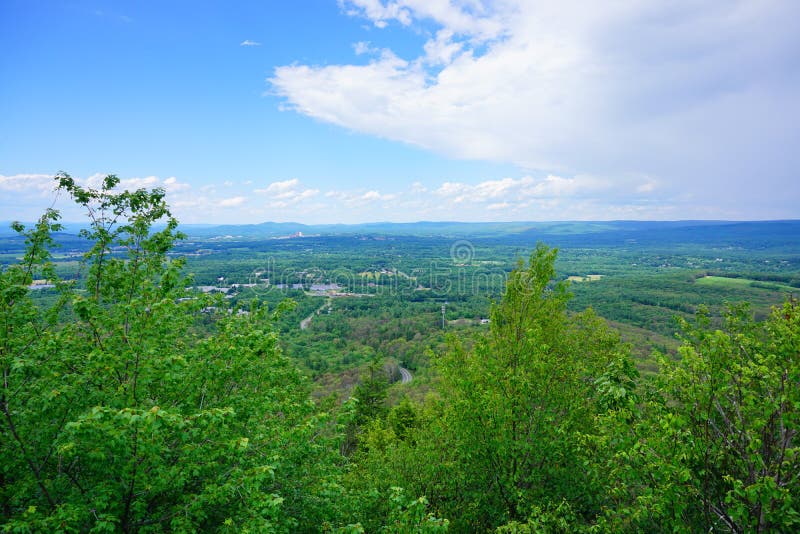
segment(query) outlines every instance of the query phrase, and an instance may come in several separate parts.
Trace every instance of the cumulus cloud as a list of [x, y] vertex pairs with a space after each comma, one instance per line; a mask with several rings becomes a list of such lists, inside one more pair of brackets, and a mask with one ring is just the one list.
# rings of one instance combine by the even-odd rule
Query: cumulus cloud
[[479, 203], [504, 199], [501, 203], [494, 202], [496, 206], [513, 200], [520, 201], [532, 198], [553, 198], [583, 196], [594, 194], [601, 189], [605, 189], [607, 185], [604, 181], [590, 176], [579, 176], [568, 178], [553, 175], [549, 175], [543, 179], [537, 179], [527, 176], [518, 179], [512, 178], [505, 178], [497, 180], [488, 180], [475, 184], [470, 184], [458, 182], [445, 182], [432, 193], [438, 196], [456, 203]]
[[[800, 164], [796, 143], [800, 137], [800, 79], [795, 74], [800, 66], [800, 34], [793, 26], [800, 17], [800, 3], [769, 0], [649, 1], [593, 4], [575, 0], [481, 2], [473, 0], [340, 0], [346, 14], [364, 18], [380, 28], [394, 23], [402, 28], [418, 25], [418, 34], [430, 36], [415, 57], [400, 57], [394, 50], [383, 48], [367, 63], [318, 66], [295, 64], [276, 68], [269, 82], [291, 110], [350, 129], [419, 146], [451, 157], [515, 163], [523, 171], [576, 175], [584, 173], [607, 176], [623, 185], [634, 174], [654, 177], [629, 190], [644, 194], [659, 189], [694, 191], [698, 199], [734, 204], [756, 174], [762, 185], [753, 192], [761, 202], [788, 203], [800, 195], [794, 171]], [[789, 189], [788, 199], [775, 199], [769, 189]], [[370, 51], [373, 45], [363, 44], [356, 51]], [[546, 187], [565, 187], [570, 184], [553, 182]]]
[[[7, 206], [13, 206], [14, 212], [30, 220], [37, 219], [44, 209], [51, 206], [64, 211], [63, 215], [66, 220], [77, 220], [83, 217], [80, 211], [73, 205], [55, 194], [55, 175], [43, 174], [19, 174], [11, 176], [0, 175], [0, 212]], [[144, 177], [120, 177], [120, 182], [115, 191], [161, 188], [166, 192], [168, 203], [173, 207], [180, 204], [184, 195], [190, 195], [191, 186], [175, 177], [162, 178], [155, 176]], [[73, 176], [77, 184], [87, 188], [100, 189], [108, 173], [96, 173], [86, 177]], [[2, 195], [9, 191], [14, 195]]]
[[0, 191], [4, 191], [18, 193], [27, 193], [46, 194], [52, 192], [54, 188], [54, 175], [40, 174], [16, 174], [11, 176], [0, 175]]
[[[738, 214], [720, 208], [687, 206], [687, 197], [665, 191], [660, 182], [647, 175], [634, 174], [613, 179], [585, 174], [549, 174], [489, 179], [476, 182], [445, 180], [423, 184], [417, 181], [400, 184], [391, 192], [382, 191], [378, 183], [365, 188], [320, 190], [306, 185], [296, 178], [267, 182], [260, 188], [253, 190], [252, 185], [236, 182], [227, 186], [210, 184], [193, 188], [177, 177], [121, 177], [125, 185], [137, 187], [163, 187], [167, 192], [167, 201], [178, 219], [184, 223], [262, 222], [270, 220], [308, 222], [343, 222], [443, 220], [505, 221], [516, 220], [596, 220], [601, 219], [736, 218]], [[0, 176], [0, 214], [12, 208], [19, 219], [34, 220], [58, 199], [52, 193], [52, 176], [43, 174], [22, 174], [11, 176]], [[81, 220], [83, 215], [62, 197], [54, 206], [65, 211], [64, 220]], [[74, 177], [79, 184], [93, 187], [100, 184], [104, 173], [85, 178]]]
[[425, 57], [426, 61], [432, 65], [446, 65], [452, 62], [453, 58], [463, 50], [464, 44], [453, 40], [453, 30], [446, 29], [438, 32], [435, 39], [428, 40], [424, 45]]
[[367, 18], [378, 28], [385, 28], [392, 20], [408, 27], [416, 19], [428, 19], [458, 33], [484, 40], [496, 37], [504, 30], [502, 18], [512, 13], [514, 9], [508, 9], [504, 1], [496, 2], [500, 7], [499, 11], [490, 9], [490, 3], [471, 0], [392, 0], [385, 2], [378, 0], [339, 0], [349, 15]]
[[190, 184], [183, 182], [179, 182], [176, 177], [169, 177], [163, 181], [163, 187], [169, 192], [174, 192], [185, 191], [191, 188]]
[[255, 189], [254, 192], [268, 197], [268, 206], [275, 208], [284, 208], [314, 197], [320, 193], [319, 189], [300, 187], [300, 181], [296, 178], [273, 182], [266, 187]]
[[240, 44], [240, 46], [248, 47], [252, 47], [261, 46], [261, 44], [262, 43], [251, 40], [248, 39], [243, 41]]
[[337, 205], [349, 208], [364, 207], [379, 202], [385, 202], [396, 199], [398, 194], [382, 193], [376, 190], [369, 190], [343, 191], [333, 190], [325, 193], [325, 197], [336, 201]]
[[373, 190], [365, 193], [360, 197], [363, 200], [368, 200], [366, 201], [375, 200], [379, 200], [383, 197], [382, 196], [378, 191]]
[[396, 20], [402, 24], [407, 26], [411, 23], [412, 17], [410, 11], [397, 2], [388, 2], [384, 5], [380, 0], [354, 0], [346, 1], [340, 0], [340, 5], [346, 9], [347, 13], [353, 16], [363, 16], [371, 20], [376, 27], [381, 28], [386, 27], [389, 20]]
[[[191, 189], [191, 185], [187, 182], [182, 182], [173, 176], [163, 179], [157, 176], [152, 175], [144, 177], [119, 177], [120, 181], [115, 190], [120, 191], [126, 190], [133, 191], [141, 189], [151, 189], [160, 188], [164, 190], [168, 195], [181, 192], [185, 192]], [[76, 182], [86, 187], [97, 189], [101, 188], [104, 180], [109, 173], [96, 173], [84, 179], [76, 178]]]
[[254, 192], [264, 194], [269, 194], [278, 196], [294, 190], [299, 183], [299, 180], [295, 178], [282, 181], [272, 182], [266, 188], [256, 189]]
[[365, 41], [360, 41], [353, 44], [353, 48], [356, 55], [361, 55], [374, 52], [378, 50], [371, 46], [369, 42]]
[[[0, 191], [17, 193], [17, 199], [30, 195], [47, 196], [56, 190], [55, 175], [43, 174], [18, 174], [9, 176], [0, 175]], [[117, 191], [128, 190], [162, 188], [169, 194], [190, 190], [190, 184], [180, 181], [175, 177], [169, 177], [163, 180], [155, 176], [142, 177], [122, 178], [116, 189]], [[107, 173], [96, 173], [85, 178], [74, 177], [77, 183], [82, 186], [96, 189], [100, 188]]]
[[219, 206], [226, 208], [230, 208], [242, 206], [246, 201], [246, 197], [242, 196], [235, 196], [237, 197], [224, 198], [219, 201]]
[[423, 183], [416, 181], [418, 182], [413, 182], [411, 188], [412, 193], [420, 194], [425, 193], [428, 191], [427, 187], [422, 184]]

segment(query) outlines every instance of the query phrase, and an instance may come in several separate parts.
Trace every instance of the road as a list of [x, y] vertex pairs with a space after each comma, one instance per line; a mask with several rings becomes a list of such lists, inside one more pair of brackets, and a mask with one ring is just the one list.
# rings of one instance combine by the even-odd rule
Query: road
[[322, 310], [331, 305], [331, 299], [332, 298], [328, 297], [323, 305], [310, 315], [304, 319], [300, 321], [300, 326], [301, 330], [305, 330], [310, 324], [315, 315], [318, 315]]
[[411, 372], [407, 369], [402, 367], [399, 367], [399, 371], [401, 375], [401, 384], [407, 384], [411, 382], [413, 377], [412, 376]]

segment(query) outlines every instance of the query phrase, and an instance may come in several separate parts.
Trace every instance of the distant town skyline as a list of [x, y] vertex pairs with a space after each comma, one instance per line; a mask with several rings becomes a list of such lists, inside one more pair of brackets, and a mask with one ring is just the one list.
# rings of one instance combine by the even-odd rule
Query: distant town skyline
[[66, 199], [52, 194], [53, 175], [63, 169], [85, 185], [97, 185], [104, 174], [117, 174], [126, 188], [163, 187], [175, 214], [183, 223], [244, 224], [271, 221], [313, 224], [365, 222], [738, 219], [800, 219], [800, 33], [795, 29], [800, 10], [798, 2], [730, 0], [601, 3], [511, 0], [325, 0], [211, 3], [85, 0], [71, 2], [6, 0], [0, 7], [0, 220], [33, 220], [51, 204], [72, 222], [82, 218]]

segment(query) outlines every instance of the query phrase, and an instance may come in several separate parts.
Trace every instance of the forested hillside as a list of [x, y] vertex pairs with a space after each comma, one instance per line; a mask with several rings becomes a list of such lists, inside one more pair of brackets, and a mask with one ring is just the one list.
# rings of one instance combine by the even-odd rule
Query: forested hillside
[[[210, 242], [188, 244], [159, 190], [118, 191], [118, 178], [107, 176], [100, 190], [84, 188], [62, 173], [57, 183], [88, 215], [80, 256], [53, 258], [54, 234], [61, 230], [58, 213], [50, 209], [33, 227], [13, 226], [25, 240], [24, 252], [0, 273], [0, 459], [0, 529], [5, 532], [678, 532], [790, 532], [800, 529], [800, 305], [790, 295], [797, 281], [794, 275], [749, 257], [739, 258], [735, 272], [727, 268], [742, 251], [713, 251], [714, 259], [682, 254], [687, 271], [671, 271], [662, 252], [621, 249], [626, 269], [615, 268], [597, 249], [575, 249], [564, 260], [548, 245], [502, 244], [505, 260], [483, 259], [490, 245], [465, 241], [446, 250], [455, 266], [442, 267], [435, 239], [414, 241], [420, 257], [411, 258], [396, 242], [363, 238], [360, 259], [346, 272], [311, 270], [309, 261], [333, 261], [333, 244], [285, 241], [283, 278], [266, 284], [263, 258], [247, 260], [253, 250], [228, 247], [228, 272], [219, 275], [220, 264], [200, 263]], [[755, 297], [753, 307], [718, 296], [733, 284]], [[648, 277], [630, 266], [646, 260], [667, 271]], [[606, 319], [619, 321], [629, 341], [649, 336], [646, 344], [628, 344]], [[415, 373], [411, 384], [399, 384], [399, 366]], [[691, 301], [674, 296], [702, 280]], [[642, 346], [662, 348], [642, 360]], [[522, 257], [506, 270], [507, 256]]]

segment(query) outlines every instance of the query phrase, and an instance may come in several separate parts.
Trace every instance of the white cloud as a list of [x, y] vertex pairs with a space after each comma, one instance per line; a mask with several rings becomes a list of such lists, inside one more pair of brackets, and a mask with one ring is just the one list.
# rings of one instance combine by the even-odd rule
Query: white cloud
[[104, 180], [109, 173], [95, 173], [82, 180], [79, 178], [74, 177], [77, 183], [85, 187], [96, 189], [101, 189]]
[[453, 40], [453, 31], [446, 29], [438, 32], [435, 39], [428, 40], [424, 46], [425, 55], [427, 62], [433, 65], [446, 65], [452, 62], [453, 58], [462, 51], [464, 44]]
[[255, 190], [255, 193], [276, 195], [280, 195], [295, 189], [299, 182], [299, 180], [295, 178], [271, 183], [265, 188]]
[[29, 193], [46, 194], [52, 192], [55, 188], [54, 175], [40, 174], [18, 174], [8, 176], [4, 175], [0, 175], [0, 191], [7, 191], [17, 193]]
[[127, 190], [150, 189], [163, 185], [160, 179], [154, 175], [142, 178], [136, 178], [121, 179], [117, 189]]
[[189, 190], [191, 188], [190, 184], [178, 181], [177, 177], [169, 177], [163, 181], [163, 186], [167, 192], [172, 193]]
[[295, 178], [282, 181], [272, 182], [265, 188], [254, 189], [254, 193], [265, 195], [269, 198], [268, 206], [274, 208], [284, 208], [301, 202], [314, 197], [320, 193], [319, 189], [307, 188], [300, 188], [300, 181]]
[[368, 41], [360, 41], [353, 44], [354, 53], [357, 55], [361, 55], [375, 52], [378, 49], [373, 48]]
[[[514, 163], [524, 171], [576, 176], [585, 173], [613, 177], [618, 194], [693, 191], [701, 202], [733, 206], [740, 201], [778, 202], [770, 192], [781, 188], [790, 199], [800, 200], [800, 181], [794, 176], [800, 157], [795, 145], [800, 136], [800, 79], [794, 74], [800, 66], [800, 33], [793, 27], [800, 18], [800, 3], [775, 0], [756, 2], [749, 0], [657, 0], [594, 4], [576, 0], [482, 2], [473, 0], [340, 0], [347, 14], [366, 18], [380, 28], [392, 23], [407, 27], [419, 23], [419, 34], [426, 36], [431, 23], [437, 31], [423, 43], [417, 57], [401, 57], [387, 48], [366, 64], [314, 66], [298, 64], [276, 68], [269, 81], [291, 110], [350, 129], [422, 147], [452, 157]], [[539, 186], [546, 190], [572, 187], [571, 182], [549, 181]], [[647, 175], [653, 179], [633, 186], [628, 177]], [[756, 192], [749, 185], [754, 174], [762, 181]], [[743, 189], [759, 197], [741, 199]]]
[[[70, 221], [83, 219], [84, 215], [78, 207], [69, 201], [66, 194], [59, 195], [55, 193], [54, 175], [38, 174], [19, 174], [11, 176], [0, 175], [0, 212], [14, 211], [18, 217], [33, 220], [38, 218], [45, 209], [51, 206], [62, 212], [63, 218]], [[191, 185], [172, 176], [162, 180], [156, 176], [122, 177], [114, 191], [161, 188], [165, 190], [167, 203], [174, 207], [181, 204], [191, 193]], [[73, 176], [76, 183], [81, 186], [96, 189], [101, 188], [107, 173], [96, 173], [84, 178]], [[5, 195], [6, 191], [13, 194]]]
[[[145, 177], [120, 177], [120, 181], [115, 190], [120, 191], [126, 190], [133, 191], [140, 189], [148, 189], [161, 188], [165, 190], [168, 194], [172, 194], [191, 189], [190, 183], [181, 182], [174, 176], [163, 179], [157, 176], [147, 176]], [[104, 180], [109, 173], [96, 173], [84, 179], [76, 178], [76, 182], [86, 187], [97, 189], [101, 188]]]
[[396, 20], [403, 25], [410, 25], [412, 18], [408, 9], [401, 6], [399, 2], [389, 2], [385, 5], [379, 0], [349, 0], [351, 1], [339, 0], [340, 5], [346, 9], [349, 14], [355, 16], [359, 15], [370, 19], [376, 27], [382, 28], [386, 27], [388, 21], [392, 20]]
[[220, 200], [219, 205], [224, 208], [228, 208], [239, 207], [243, 205], [246, 201], [246, 197], [242, 196], [235, 196], [237, 197], [225, 198]]
[[[141, 177], [130, 177], [120, 176], [120, 182], [114, 191], [161, 188], [166, 191], [166, 201], [175, 216], [182, 222], [188, 223], [229, 222], [241, 220], [241, 216], [255, 217], [258, 213], [249, 211], [248, 196], [232, 182], [227, 181], [216, 184], [209, 184], [193, 189], [189, 182], [173, 176], [162, 178], [152, 175]], [[52, 204], [58, 199], [55, 208], [64, 211], [64, 219], [69, 221], [82, 220], [84, 216], [65, 196], [57, 197], [53, 194], [52, 176], [47, 175], [22, 174], [13, 176], [0, 176], [0, 213], [4, 210], [7, 203], [15, 202], [14, 211], [21, 213], [30, 220], [37, 218], [45, 208]], [[100, 188], [107, 173], [96, 173], [85, 178], [74, 176], [76, 183], [82, 186], [96, 189]], [[317, 190], [305, 190], [296, 193], [291, 201], [296, 202], [317, 194]], [[14, 191], [14, 196], [3, 197], [3, 191]], [[228, 194], [222, 197], [222, 191]], [[235, 217], [230, 216], [235, 212]]]
[[[267, 183], [255, 196], [252, 189], [237, 182], [228, 188], [212, 185], [192, 187], [175, 177], [123, 178], [125, 183], [136, 186], [151, 185], [166, 188], [168, 202], [175, 216], [183, 223], [218, 223], [278, 221], [319, 222], [342, 222], [444, 220], [467, 220], [480, 221], [650, 219], [711, 218], [721, 219], [768, 218], [758, 205], [752, 204], [736, 209], [720, 206], [698, 206], [692, 204], [692, 195], [667, 190], [658, 180], [645, 175], [635, 174], [614, 179], [589, 175], [528, 174], [517, 177], [503, 177], [473, 182], [451, 180], [424, 184], [410, 181], [391, 192], [383, 192], [377, 184], [369, 188], [322, 191], [305, 185], [297, 178]], [[57, 197], [51, 191], [51, 176], [42, 174], [20, 174], [12, 176], [0, 176], [0, 213], [14, 213], [17, 219], [34, 220], [57, 200], [55, 208], [64, 211], [64, 221], [82, 220], [84, 216], [64, 195]], [[99, 174], [86, 178], [74, 178], [82, 185], [97, 182], [103, 175]], [[784, 211], [771, 216], [790, 219], [791, 211]]]
[[249, 47], [254, 47], [261, 46], [261, 44], [262, 43], [251, 40], [248, 39], [243, 41], [240, 44], [240, 46]]
[[[340, 3], [351, 16], [359, 16], [369, 19], [377, 28], [385, 28], [390, 21], [395, 21], [404, 26], [410, 26], [415, 19], [428, 19], [461, 34], [484, 40], [496, 37], [503, 32], [502, 18], [512, 13], [503, 9], [491, 11], [487, 3], [471, 0], [392, 0], [385, 2], [378, 0], [340, 0]], [[505, 1], [495, 2], [502, 7]]]
[[567, 178], [548, 174], [544, 179], [538, 179], [528, 176], [516, 179], [512, 178], [505, 178], [497, 180], [487, 180], [474, 185], [457, 182], [446, 182], [434, 191], [435, 195], [456, 203], [479, 203], [501, 199], [505, 201], [518, 201], [533, 198], [549, 198], [579, 196], [585, 196], [589, 194], [595, 194], [600, 190], [605, 189], [609, 186], [605, 181], [586, 175]]
[[376, 190], [341, 191], [333, 190], [325, 193], [325, 197], [337, 201], [337, 205], [353, 208], [362, 207], [379, 202], [385, 202], [396, 199], [398, 196], [397, 194], [381, 193]]

